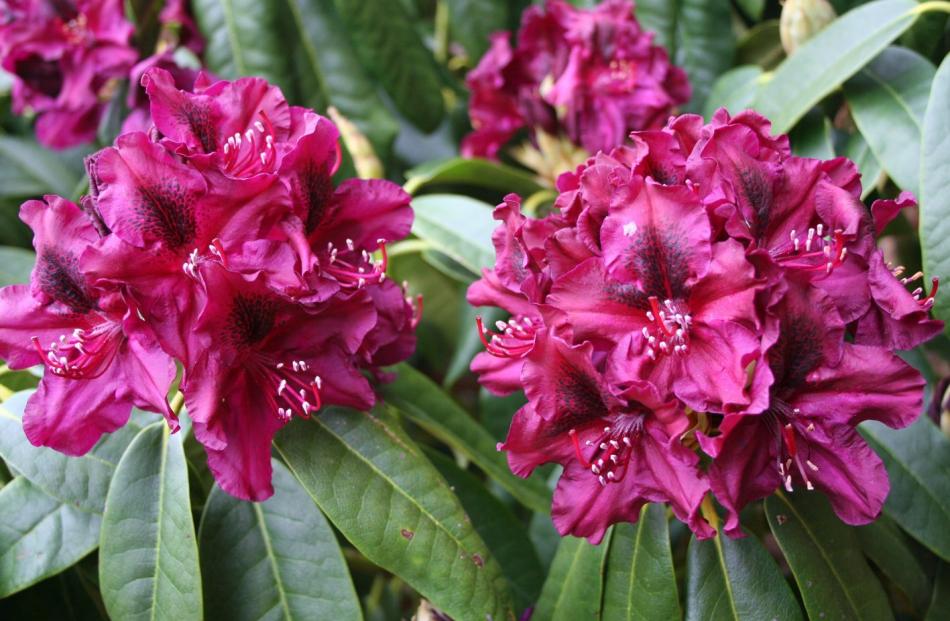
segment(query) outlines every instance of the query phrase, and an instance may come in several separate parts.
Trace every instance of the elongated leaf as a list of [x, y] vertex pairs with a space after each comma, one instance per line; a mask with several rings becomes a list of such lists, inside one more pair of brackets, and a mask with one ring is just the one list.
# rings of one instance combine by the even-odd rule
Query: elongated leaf
[[446, 614], [461, 619], [508, 618], [514, 611], [500, 566], [465, 516], [464, 510], [434, 467], [393, 421], [377, 415], [330, 408], [312, 421], [291, 425], [278, 434], [275, 446], [298, 481], [338, 529], [369, 560], [399, 576]]
[[729, 0], [680, 0], [674, 3], [667, 0], [641, 0], [636, 3], [636, 16], [645, 28], [656, 32], [656, 42], [666, 48], [674, 64], [683, 68], [688, 75], [693, 89], [693, 96], [686, 108], [691, 111], [702, 110], [704, 102], [715, 79], [732, 65], [736, 43], [732, 28], [732, 12]]
[[776, 619], [791, 620], [803, 618], [800, 607], [775, 562], [756, 537], [751, 535], [741, 539], [732, 539], [721, 532], [713, 539], [702, 541], [692, 538], [689, 544], [687, 566], [687, 619], [691, 621]]
[[709, 120], [718, 108], [723, 107], [733, 115], [751, 107], [755, 97], [756, 89], [763, 71], [760, 67], [753, 65], [745, 65], [729, 70], [718, 78], [714, 84], [704, 106], [703, 114]]
[[896, 47], [887, 49], [866, 67], [845, 83], [844, 89], [854, 120], [878, 159], [899, 187], [919, 194], [921, 133], [932, 81], [936, 70], [930, 62], [913, 51]]
[[286, 95], [292, 95], [294, 91], [289, 72], [287, 42], [281, 33], [282, 3], [256, 0], [193, 0], [192, 9], [198, 25], [206, 40], [205, 59], [206, 66], [219, 76], [226, 79], [233, 79], [243, 76], [258, 76], [280, 86]]
[[880, 164], [864, 138], [859, 132], [855, 132], [847, 140], [842, 155], [849, 158], [857, 165], [862, 177], [862, 188], [861, 199], [866, 198], [882, 180], [883, 170]]
[[58, 194], [67, 198], [71, 196], [80, 179], [82, 169], [73, 165], [70, 159], [43, 148], [32, 139], [12, 136], [0, 136], [0, 196], [21, 198], [28, 197], [38, 198], [45, 194]]
[[950, 607], [950, 564], [942, 562], [937, 569], [934, 583], [934, 587], [929, 607], [924, 621], [941, 621], [946, 616], [946, 612]]
[[638, 524], [619, 524], [614, 527], [607, 559], [603, 599], [603, 618], [621, 620], [682, 619], [670, 546], [670, 538], [666, 510], [662, 505], [650, 504], [643, 508]]
[[171, 436], [164, 422], [158, 422], [142, 430], [129, 446], [118, 465], [107, 495], [100, 543], [99, 579], [104, 605], [113, 619], [185, 621], [202, 618], [202, 595], [197, 546], [189, 496], [187, 467], [180, 434]]
[[759, 91], [756, 101], [756, 109], [771, 119], [774, 133], [786, 133], [813, 106], [852, 76], [913, 24], [917, 16], [916, 8], [918, 4], [913, 0], [876, 0], [853, 10], [840, 17], [799, 48], [776, 69], [769, 82]]
[[397, 376], [394, 381], [383, 386], [381, 390], [384, 400], [441, 440], [470, 459], [504, 487], [517, 499], [531, 509], [542, 513], [550, 511], [550, 493], [541, 478], [522, 479], [510, 473], [505, 456], [497, 450], [494, 438], [438, 386], [421, 373], [407, 364], [397, 366]]
[[[921, 160], [920, 233], [924, 270], [928, 278], [933, 276], [944, 277], [950, 273], [950, 108], [945, 103], [950, 100], [950, 56], [942, 62], [934, 79], [923, 127], [923, 140]], [[933, 312], [950, 326], [950, 292], [946, 287], [938, 290]]]
[[739, 39], [736, 54], [736, 64], [742, 65], [751, 64], [756, 65], [765, 70], [773, 70], [785, 57], [785, 52], [780, 39], [780, 25], [778, 19], [772, 19], [757, 24]]
[[455, 492], [478, 533], [495, 556], [511, 585], [518, 612], [522, 611], [535, 602], [539, 596], [544, 579], [544, 573], [537, 554], [528, 536], [526, 529], [509, 508], [488, 491], [482, 482], [470, 473], [462, 470], [447, 456], [432, 450], [427, 450], [426, 454]]
[[35, 260], [35, 254], [31, 251], [19, 248], [9, 247], [0, 247], [0, 286], [5, 286], [17, 283], [28, 283]]
[[601, 607], [603, 584], [603, 576], [611, 535], [609, 531], [598, 546], [593, 546], [585, 540], [569, 536], [562, 538], [559, 544], [535, 611], [531, 621], [575, 621], [581, 619], [601, 619]]
[[452, 159], [430, 162], [409, 170], [406, 174], [407, 180], [403, 187], [411, 195], [428, 186], [465, 185], [498, 190], [498, 203], [508, 193], [518, 193], [524, 198], [542, 189], [536, 178], [530, 174], [510, 166], [481, 159], [452, 158]]
[[902, 590], [918, 613], [925, 613], [930, 597], [930, 586], [926, 571], [910, 546], [909, 541], [896, 525], [884, 516], [873, 523], [856, 529], [860, 541], [865, 553], [887, 578]]
[[841, 523], [832, 511], [826, 499], [818, 493], [800, 492], [792, 496], [776, 495], [767, 499], [765, 505], [769, 525], [786, 558], [801, 592], [806, 609], [810, 618], [869, 620], [893, 619], [887, 598], [880, 584], [867, 564], [854, 530]]
[[795, 155], [819, 159], [831, 159], [835, 157], [831, 121], [822, 114], [807, 114], [792, 130], [789, 135], [792, 148]]
[[480, 274], [482, 269], [493, 266], [495, 261], [495, 254], [491, 239], [496, 223], [492, 218], [492, 206], [464, 196], [443, 194], [433, 194], [414, 198], [413, 205], [415, 216], [412, 232], [419, 237], [429, 241], [434, 247], [476, 274]]
[[23, 477], [18, 477], [0, 490], [0, 598], [6, 597], [70, 567], [95, 549], [98, 544], [101, 517], [50, 497]]
[[489, 37], [492, 33], [506, 29], [508, 20], [508, 3], [504, 0], [448, 0], [449, 24], [453, 39], [459, 42], [472, 60], [473, 67], [489, 47]]
[[345, 32], [332, 0], [285, 0], [301, 53], [298, 69], [298, 84], [305, 105], [320, 108], [323, 102], [334, 106], [348, 119], [354, 122], [371, 141], [379, 153], [387, 153], [397, 132], [398, 125], [383, 103], [372, 80], [358, 60], [353, 44]]
[[210, 619], [250, 620], [267, 619], [299, 620], [330, 619], [337, 621], [360, 620], [362, 616], [350, 575], [331, 527], [300, 485], [281, 463], [274, 461], [273, 485], [276, 494], [262, 503], [251, 503], [234, 498], [215, 486], [206, 505], [199, 534], [206, 599], [206, 616]]
[[924, 415], [916, 422], [906, 429], [894, 430], [878, 423], [861, 424], [861, 432], [885, 463], [891, 484], [891, 489], [884, 507], [885, 512], [913, 537], [946, 560], [950, 559], [950, 504], [950, 445], [947, 439]]
[[444, 117], [444, 106], [441, 91], [441, 80], [432, 56], [420, 38], [402, 3], [385, 0], [335, 0], [335, 7], [357, 43], [357, 52], [392, 98], [394, 104], [403, 116], [423, 131], [430, 132], [438, 127]]
[[23, 432], [21, 418], [27, 400], [32, 392], [23, 391], [14, 395], [0, 406], [0, 457], [37, 487], [54, 498], [91, 513], [102, 514], [109, 483], [122, 452], [141, 427], [132, 423], [105, 437], [87, 455], [80, 457], [70, 457], [47, 448], [34, 447], [28, 440]]

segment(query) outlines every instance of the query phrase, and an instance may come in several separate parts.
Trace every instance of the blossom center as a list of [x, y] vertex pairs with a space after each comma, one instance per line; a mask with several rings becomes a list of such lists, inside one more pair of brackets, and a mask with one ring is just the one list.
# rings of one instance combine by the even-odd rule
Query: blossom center
[[366, 249], [357, 253], [353, 239], [346, 239], [346, 251], [340, 254], [340, 248], [330, 241], [327, 246], [327, 252], [322, 264], [322, 271], [336, 279], [344, 288], [362, 289], [367, 283], [376, 283], [381, 282], [385, 279], [388, 262], [388, 256], [385, 245], [386, 241], [382, 239], [377, 240], [378, 247], [382, 258], [377, 261]]
[[294, 360], [289, 365], [283, 362], [273, 363], [265, 360], [260, 370], [263, 376], [263, 385], [267, 400], [276, 416], [283, 422], [289, 422], [294, 415], [304, 418], [309, 418], [310, 414], [320, 409], [322, 405], [321, 391], [323, 379], [318, 375], [313, 375], [307, 362], [303, 360]]
[[642, 327], [641, 332], [647, 343], [646, 353], [652, 360], [656, 360], [658, 355], [682, 355], [688, 352], [689, 341], [688, 334], [692, 319], [684, 302], [667, 299], [661, 304], [656, 296], [650, 296], [648, 300], [650, 308], [645, 314], [650, 324]]
[[[798, 425], [794, 424], [794, 419], [800, 416], [801, 412], [799, 408], [792, 408], [781, 400], [773, 399], [773, 405], [767, 412], [771, 419], [771, 423], [776, 431], [777, 453], [777, 469], [785, 488], [789, 492], [793, 492], [793, 473], [797, 472], [809, 491], [814, 489], [808, 472], [819, 472], [819, 467], [807, 458], [807, 442], [800, 442]], [[814, 431], [815, 427], [813, 423], [809, 423], [804, 429], [806, 434]]]
[[789, 242], [781, 245], [770, 253], [774, 259], [786, 268], [807, 271], [824, 271], [827, 275], [844, 263], [848, 251], [842, 230], [837, 229], [826, 236], [823, 224], [818, 223], [815, 227], [810, 227], [805, 234], [799, 235], [797, 230], [792, 230], [789, 235]]
[[602, 486], [622, 481], [626, 475], [632, 454], [633, 444], [643, 432], [644, 414], [625, 414], [617, 417], [611, 425], [604, 426], [594, 439], [586, 440], [582, 447], [576, 429], [570, 429], [568, 433], [574, 447], [576, 458], [583, 467], [589, 469]]
[[31, 338], [34, 347], [40, 355], [47, 368], [56, 375], [70, 379], [89, 379], [97, 377], [105, 371], [112, 361], [122, 342], [120, 325], [111, 321], [104, 321], [88, 329], [75, 329], [72, 333], [60, 335], [59, 340], [53, 342], [44, 350], [37, 336]]
[[495, 325], [499, 332], [493, 333], [485, 328], [481, 316], [475, 317], [479, 336], [488, 353], [494, 356], [502, 358], [520, 358], [528, 354], [534, 346], [536, 332], [543, 327], [540, 319], [521, 315], [517, 315], [510, 318], [508, 322], [497, 321]]
[[235, 177], [245, 177], [260, 173], [272, 173], [276, 171], [277, 158], [274, 146], [274, 131], [272, 125], [264, 112], [259, 112], [259, 118], [244, 133], [238, 132], [228, 137], [222, 146], [224, 170]]

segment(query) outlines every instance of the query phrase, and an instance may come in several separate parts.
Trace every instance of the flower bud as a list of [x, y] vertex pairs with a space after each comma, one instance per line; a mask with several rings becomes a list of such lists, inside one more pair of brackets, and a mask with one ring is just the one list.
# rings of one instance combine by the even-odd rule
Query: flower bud
[[836, 19], [837, 15], [828, 0], [786, 0], [781, 13], [780, 22], [780, 34], [782, 45], [788, 55], [792, 55], [798, 48]]

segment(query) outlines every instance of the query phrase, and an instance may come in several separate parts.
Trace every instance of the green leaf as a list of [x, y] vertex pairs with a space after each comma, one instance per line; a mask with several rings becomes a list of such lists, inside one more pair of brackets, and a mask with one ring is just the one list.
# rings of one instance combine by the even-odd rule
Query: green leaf
[[531, 174], [510, 166], [482, 159], [451, 158], [446, 160], [429, 162], [406, 172], [407, 180], [403, 187], [409, 193], [415, 195], [422, 189], [431, 186], [463, 185], [496, 190], [499, 203], [506, 194], [514, 192], [525, 198], [543, 189], [536, 178]]
[[358, 60], [356, 51], [344, 28], [331, 0], [285, 0], [300, 50], [297, 79], [304, 105], [321, 109], [326, 104], [334, 106], [369, 138], [380, 154], [388, 152], [398, 129], [398, 123], [386, 108], [376, 89], [376, 85]]
[[478, 533], [495, 556], [510, 583], [518, 611], [524, 610], [538, 599], [544, 579], [544, 573], [540, 561], [524, 526], [505, 504], [487, 490], [483, 482], [468, 472], [462, 470], [448, 457], [433, 450], [427, 450], [426, 454], [455, 492]]
[[18, 477], [0, 489], [0, 598], [6, 597], [70, 567], [95, 549], [99, 538], [100, 516], [52, 498], [23, 477]]
[[905, 429], [895, 430], [878, 423], [863, 423], [859, 429], [885, 463], [892, 488], [884, 505], [884, 512], [912, 536], [945, 560], [950, 560], [950, 504], [950, 442], [925, 416], [921, 416], [914, 424]]
[[858, 71], [915, 22], [918, 4], [913, 0], [876, 0], [850, 11], [837, 19], [798, 49], [794, 54], [781, 63], [759, 92], [756, 101], [756, 109], [772, 121], [773, 134], [786, 133], [811, 108]]
[[820, 159], [831, 159], [835, 157], [831, 121], [823, 115], [815, 113], [806, 115], [790, 132], [789, 137], [793, 152], [796, 156]]
[[334, 525], [367, 559], [397, 575], [445, 613], [455, 618], [506, 619], [513, 614], [510, 596], [500, 566], [465, 516], [464, 510], [443, 479], [414, 443], [387, 416], [330, 408], [311, 421], [294, 423], [278, 434], [275, 445], [295, 477]]
[[44, 148], [30, 138], [11, 136], [0, 136], [0, 196], [21, 198], [26, 197], [39, 197], [46, 194], [57, 194], [67, 198], [71, 196], [82, 175], [82, 168], [74, 166], [69, 158]]
[[195, 533], [190, 504], [187, 467], [180, 434], [171, 435], [165, 422], [157, 422], [143, 429], [131, 443], [117, 466], [107, 497], [102, 523], [99, 559], [99, 582], [103, 600], [111, 618], [126, 620], [134, 619], [179, 621], [202, 620], [201, 582]]
[[[494, 325], [495, 321], [507, 318], [504, 310], [493, 307], [475, 307], [467, 303], [462, 303], [460, 306], [459, 335], [456, 340], [456, 346], [447, 366], [445, 375], [443, 379], [443, 387], [450, 391], [456, 382], [469, 371], [471, 363], [475, 355], [484, 350], [477, 328], [476, 317], [481, 316], [486, 325]], [[482, 423], [484, 427], [484, 419]]]
[[778, 494], [768, 498], [765, 505], [769, 526], [783, 552], [800, 590], [809, 618], [867, 620], [894, 619], [883, 589], [865, 560], [855, 531], [842, 523], [832, 511], [825, 497], [818, 493], [801, 491], [791, 496]]
[[934, 587], [929, 607], [924, 621], [940, 621], [945, 619], [946, 612], [950, 607], [950, 564], [941, 562], [938, 566], [934, 582]]
[[0, 455], [8, 465], [44, 492], [62, 502], [70, 504], [89, 513], [102, 514], [109, 483], [124, 449], [141, 428], [138, 424], [131, 423], [104, 438], [86, 455], [79, 457], [70, 457], [51, 449], [33, 446], [23, 432], [21, 418], [27, 400], [32, 393], [24, 391], [15, 394], [0, 406]]
[[785, 57], [785, 52], [780, 39], [780, 25], [778, 19], [772, 19], [755, 25], [739, 40], [736, 55], [736, 65], [754, 64], [765, 70], [774, 69]]
[[729, 0], [681, 0], [674, 2], [667, 0], [641, 0], [636, 3], [636, 17], [646, 29], [656, 32], [656, 42], [666, 48], [674, 64], [684, 69], [688, 75], [693, 89], [693, 97], [685, 108], [690, 111], [700, 111], [716, 78], [732, 66], [736, 43], [732, 27], [732, 10]]
[[441, 80], [433, 57], [423, 43], [403, 5], [389, 0], [335, 0], [335, 6], [357, 44], [357, 51], [391, 97], [395, 106], [403, 116], [423, 131], [431, 132], [439, 126], [444, 116], [444, 104], [441, 92]]
[[601, 607], [603, 584], [603, 576], [611, 535], [609, 530], [601, 543], [595, 547], [583, 539], [567, 536], [561, 539], [534, 613], [531, 617], [532, 621], [572, 621], [602, 618]]
[[671, 551], [667, 516], [664, 505], [648, 504], [641, 512], [638, 524], [621, 523], [614, 527], [607, 559], [602, 611], [604, 619], [628, 620], [677, 619], [682, 618]]
[[739, 539], [733, 539], [720, 532], [714, 539], [701, 541], [692, 536], [689, 544], [687, 563], [687, 621], [703, 621], [772, 619], [791, 620], [803, 618], [800, 607], [775, 562], [756, 537], [752, 535]]
[[550, 493], [540, 477], [521, 479], [510, 472], [505, 455], [497, 450], [494, 438], [434, 382], [408, 364], [404, 363], [396, 367], [396, 380], [382, 386], [380, 390], [384, 400], [434, 436], [471, 460], [506, 489], [517, 499], [532, 510], [544, 513], [550, 511]]
[[294, 91], [288, 65], [289, 57], [286, 38], [281, 31], [282, 8], [278, 2], [265, 2], [258, 0], [193, 0], [192, 12], [206, 41], [204, 57], [207, 68], [222, 78], [233, 79], [244, 76], [259, 76], [280, 87], [286, 95], [292, 95]]
[[762, 68], [754, 65], [745, 65], [730, 70], [720, 76], [713, 85], [703, 109], [703, 114], [708, 121], [718, 108], [723, 107], [733, 115], [752, 107], [758, 85], [763, 72]]
[[926, 610], [930, 597], [930, 586], [927, 574], [918, 557], [914, 552], [904, 534], [887, 517], [882, 517], [873, 523], [857, 528], [856, 531], [865, 553], [890, 581], [899, 587], [908, 598], [916, 611], [922, 613]]
[[915, 52], [902, 48], [892, 47], [887, 49], [843, 86], [856, 125], [878, 159], [898, 186], [919, 195], [921, 133], [931, 84], [936, 70], [930, 62]]
[[466, 287], [478, 278], [478, 275], [472, 272], [448, 256], [436, 250], [429, 248], [425, 248], [420, 254], [421, 258], [428, 264], [446, 276], [460, 283]]
[[490, 35], [496, 32], [505, 30], [508, 22], [508, 3], [504, 0], [448, 0], [447, 5], [449, 16], [449, 24], [453, 40], [458, 41], [466, 51], [471, 60], [471, 65], [475, 65], [488, 48]]
[[845, 144], [842, 155], [850, 159], [857, 165], [862, 177], [862, 190], [861, 197], [863, 201], [881, 182], [883, 170], [879, 162], [864, 138], [858, 131], [850, 136]]
[[35, 260], [35, 254], [31, 251], [19, 248], [11, 247], [0, 247], [0, 286], [6, 286], [11, 284], [24, 283], [29, 282], [30, 276]]
[[492, 233], [497, 223], [493, 220], [491, 205], [463, 196], [444, 194], [432, 194], [415, 198], [412, 202], [415, 214], [412, 232], [417, 236], [430, 242], [434, 247], [476, 274], [480, 274], [482, 269], [492, 267], [495, 262], [495, 253], [491, 238]]
[[263, 503], [251, 503], [234, 498], [215, 486], [210, 495], [202, 517], [199, 537], [206, 598], [206, 614], [209, 619], [249, 620], [272, 619], [294, 620], [331, 619], [337, 621], [360, 620], [362, 616], [352, 581], [332, 528], [299, 484], [281, 463], [274, 461], [273, 485], [276, 493]]
[[[946, 277], [950, 272], [950, 107], [946, 106], [950, 98], [950, 55], [941, 64], [934, 79], [923, 127], [923, 141], [921, 155], [920, 233], [924, 271], [928, 277]], [[950, 333], [950, 290], [946, 287], [938, 290], [933, 313], [948, 323], [944, 333]]]

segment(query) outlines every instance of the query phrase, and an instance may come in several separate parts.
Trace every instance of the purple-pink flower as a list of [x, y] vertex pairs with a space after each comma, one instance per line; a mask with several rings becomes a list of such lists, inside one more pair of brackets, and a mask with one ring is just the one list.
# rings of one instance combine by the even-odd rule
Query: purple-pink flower
[[179, 362], [183, 371], [180, 385], [197, 440], [207, 449], [209, 466], [222, 488], [241, 499], [262, 500], [272, 495], [270, 446], [274, 433], [294, 417], [312, 417], [328, 404], [367, 409], [376, 399], [370, 378], [385, 379], [380, 367], [405, 360], [414, 350], [418, 311], [403, 288], [386, 279], [386, 243], [406, 237], [413, 221], [407, 193], [384, 180], [333, 180], [341, 155], [335, 125], [310, 110], [288, 105], [280, 90], [255, 77], [229, 82], [198, 75], [192, 91], [178, 89], [173, 75], [154, 65], [142, 77], [154, 125], [148, 132], [129, 132], [86, 160], [91, 190], [78, 207], [56, 196], [24, 204], [21, 214], [35, 231], [38, 260], [31, 287], [18, 285], [1, 290], [0, 356], [14, 369], [45, 362], [48, 371], [23, 416], [29, 440], [76, 455], [88, 451], [100, 436], [124, 424], [132, 406], [165, 414], [174, 430], [178, 418], [166, 401]]
[[[751, 111], [732, 117], [720, 110], [707, 125], [695, 114], [672, 118], [664, 128], [632, 133], [631, 144], [596, 154], [577, 170], [560, 175], [554, 212], [538, 220], [521, 215], [519, 198], [510, 195], [494, 214], [501, 223], [493, 236], [498, 262], [468, 289], [472, 304], [501, 307], [512, 315], [489, 330], [479, 322], [486, 348], [471, 364], [483, 385], [499, 395], [523, 389], [529, 401], [514, 417], [504, 449], [514, 472], [525, 477], [538, 465], [554, 461], [565, 467], [554, 497], [553, 518], [559, 532], [599, 540], [610, 523], [636, 520], [644, 502], [665, 502], [701, 538], [715, 533], [699, 511], [708, 491], [726, 508], [725, 533], [741, 537], [739, 513], [746, 504], [781, 489], [821, 490], [844, 522], [863, 525], [878, 516], [889, 488], [884, 466], [855, 429], [860, 422], [873, 419], [895, 428], [909, 425], [920, 413], [924, 382], [919, 373], [895, 355], [894, 350], [914, 347], [939, 333], [943, 324], [929, 317], [937, 280], [928, 295], [916, 283], [921, 274], [907, 276], [886, 262], [875, 238], [899, 211], [916, 203], [908, 193], [863, 207], [856, 166], [842, 158], [826, 161], [793, 156], [786, 136], [773, 137], [767, 120]], [[700, 466], [699, 449], [712, 459], [707, 467]]]
[[462, 150], [464, 155], [493, 158], [521, 128], [563, 136], [592, 153], [621, 144], [629, 132], [659, 126], [675, 107], [689, 100], [690, 88], [684, 71], [670, 64], [666, 51], [652, 42], [654, 35], [643, 30], [633, 15], [634, 4], [627, 0], [608, 0], [592, 9], [578, 9], [560, 0], [549, 0], [544, 7], [531, 7], [524, 12], [516, 46], [512, 48], [507, 31], [492, 35], [491, 48], [466, 78], [471, 91], [470, 114], [474, 131], [463, 141]]

